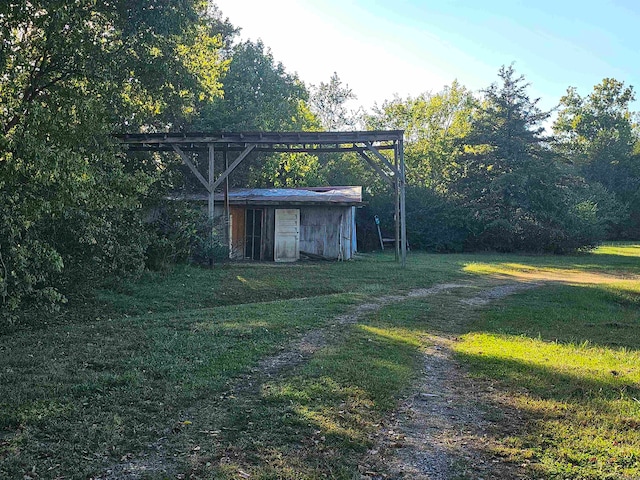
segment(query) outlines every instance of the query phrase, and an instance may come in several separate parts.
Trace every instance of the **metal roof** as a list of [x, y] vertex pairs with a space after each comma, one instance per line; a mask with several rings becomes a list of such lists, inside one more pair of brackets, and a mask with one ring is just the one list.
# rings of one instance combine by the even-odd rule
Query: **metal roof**
[[[233, 205], [280, 205], [284, 204], [297, 205], [319, 205], [354, 206], [362, 204], [362, 186], [333, 186], [331, 187], [276, 188], [233, 189], [229, 190], [229, 203]], [[191, 194], [193, 195], [176, 196], [170, 198], [178, 200], [206, 201], [209, 196], [205, 194]], [[224, 202], [224, 193], [216, 193], [215, 202]]]

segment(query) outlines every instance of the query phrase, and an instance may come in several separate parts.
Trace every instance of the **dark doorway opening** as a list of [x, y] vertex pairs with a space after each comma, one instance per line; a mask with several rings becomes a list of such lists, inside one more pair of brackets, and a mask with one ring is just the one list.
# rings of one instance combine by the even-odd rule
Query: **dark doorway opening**
[[246, 209], [245, 224], [245, 258], [256, 260], [261, 260], [262, 228], [262, 209]]

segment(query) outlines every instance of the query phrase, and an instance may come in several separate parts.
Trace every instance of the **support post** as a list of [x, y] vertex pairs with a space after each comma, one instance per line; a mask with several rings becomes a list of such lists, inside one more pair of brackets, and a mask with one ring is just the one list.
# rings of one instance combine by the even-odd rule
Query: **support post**
[[208, 144], [208, 183], [209, 187], [208, 204], [208, 218], [213, 221], [215, 209], [214, 208], [214, 190], [212, 187], [214, 182], [215, 164], [215, 152], [213, 144]]
[[[214, 235], [215, 235], [213, 222], [215, 211], [214, 187], [213, 189], [215, 170], [215, 155], [214, 144], [209, 143], [208, 146], [208, 182], [209, 186], [208, 205], [208, 217], [211, 223], [211, 230], [210, 232], [211, 242], [213, 245]], [[212, 267], [214, 263], [213, 256], [209, 260], [210, 267]]]
[[[225, 235], [226, 244], [228, 245], [231, 253], [231, 232], [230, 228], [231, 224], [230, 217], [230, 211], [229, 188], [229, 180], [228, 175], [225, 181], [225, 209], [226, 231], [226, 237]], [[228, 154], [227, 150], [224, 150], [223, 154], [225, 169], [225, 172], [228, 168]]]
[[394, 175], [395, 203], [395, 257], [396, 261], [400, 261], [400, 248], [401, 250], [400, 242], [401, 238], [400, 237], [400, 212], [400, 179], [398, 174], [399, 158], [399, 149], [397, 143], [394, 149], [394, 162], [395, 170], [396, 174]]
[[403, 140], [401, 139], [398, 144], [399, 160], [399, 172], [400, 194], [400, 209], [401, 235], [401, 264], [404, 269], [406, 266], [407, 244], [406, 221], [406, 201], [405, 197], [406, 183]]

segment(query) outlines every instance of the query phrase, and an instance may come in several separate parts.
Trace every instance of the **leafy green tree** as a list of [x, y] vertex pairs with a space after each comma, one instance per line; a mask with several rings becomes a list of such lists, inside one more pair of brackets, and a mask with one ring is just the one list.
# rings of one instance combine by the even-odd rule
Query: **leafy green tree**
[[7, 317], [33, 306], [54, 305], [76, 286], [84, 287], [108, 275], [141, 268], [146, 236], [141, 220], [140, 205], [156, 172], [154, 162], [138, 162], [122, 155], [111, 134], [115, 130], [160, 130], [182, 126], [201, 102], [209, 101], [220, 94], [219, 78], [224, 65], [218, 53], [221, 40], [211, 34], [204, 2], [193, 0], [162, 2], [156, 0], [96, 2], [92, 0], [32, 0], [28, 2], [2, 2], [0, 8], [0, 311]]
[[309, 114], [307, 106], [308, 93], [304, 85], [295, 74], [288, 73], [283, 65], [275, 60], [269, 49], [261, 42], [245, 41], [231, 48], [230, 53], [228, 70], [221, 78], [224, 95], [202, 107], [194, 128], [210, 131], [255, 131], [302, 130], [313, 124], [313, 116]]
[[[223, 96], [203, 105], [191, 128], [197, 131], [290, 131], [317, 129], [317, 123], [307, 104], [308, 92], [303, 82], [294, 74], [289, 73], [281, 63], [275, 60], [270, 50], [262, 42], [245, 41], [227, 48], [228, 69], [221, 78]], [[315, 167], [308, 157], [298, 157], [282, 154], [265, 159], [263, 155], [258, 159], [252, 156], [240, 165], [230, 179], [232, 185], [245, 187], [249, 185], [280, 185], [287, 182], [284, 177], [285, 172], [296, 172], [297, 178], [291, 173], [291, 182], [297, 184], [304, 183], [301, 177], [305, 171], [313, 171]], [[185, 173], [184, 178], [191, 190], [201, 188], [191, 177], [190, 173], [183, 167], [178, 167]]]
[[322, 82], [317, 86], [311, 86], [310, 105], [312, 112], [316, 114], [322, 127], [328, 131], [352, 129], [356, 127], [360, 120], [361, 114], [360, 110], [350, 110], [348, 106], [349, 102], [358, 98], [353, 91], [348, 85], [344, 85], [335, 71], [327, 84]]
[[462, 152], [461, 143], [471, 129], [471, 117], [477, 102], [471, 92], [456, 81], [436, 94], [424, 93], [415, 98], [409, 97], [405, 99], [396, 98], [391, 101], [385, 101], [381, 107], [375, 107], [372, 114], [366, 117], [368, 127], [374, 129], [405, 129], [405, 160], [407, 167], [407, 180], [409, 184], [439, 189], [443, 188], [450, 169]]
[[554, 146], [562, 156], [578, 168], [579, 172], [589, 181], [600, 183], [609, 191], [615, 194], [619, 201], [629, 206], [632, 222], [622, 225], [620, 219], [612, 227], [611, 236], [636, 236], [640, 233], [640, 157], [634, 150], [638, 144], [638, 134], [630, 104], [635, 99], [634, 88], [614, 79], [605, 78], [600, 84], [596, 85], [591, 93], [585, 97], [580, 96], [574, 88], [569, 88], [566, 95], [561, 98], [558, 117], [554, 124], [554, 130], [557, 140]]
[[289, 188], [307, 186], [318, 186], [325, 185], [327, 182], [323, 174], [321, 165], [317, 156], [312, 155], [305, 153], [281, 153], [271, 155], [265, 159], [264, 164], [261, 169], [256, 169], [252, 171], [252, 177], [249, 181], [249, 184], [265, 188]]

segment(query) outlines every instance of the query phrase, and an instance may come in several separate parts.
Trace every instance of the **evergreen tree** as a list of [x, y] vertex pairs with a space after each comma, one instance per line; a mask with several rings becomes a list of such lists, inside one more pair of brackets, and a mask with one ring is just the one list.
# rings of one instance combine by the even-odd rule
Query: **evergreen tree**
[[517, 76], [512, 65], [499, 70], [499, 81], [483, 91], [484, 99], [473, 120], [471, 130], [465, 141], [464, 150], [448, 190], [468, 209], [476, 223], [475, 247], [505, 250], [559, 250], [575, 248], [574, 239], [568, 228], [571, 209], [564, 185], [567, 181], [555, 160], [542, 124], [550, 115], [537, 106], [538, 100], [532, 100], [527, 93], [528, 84], [523, 76]]

